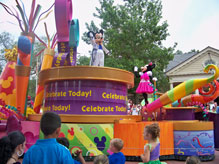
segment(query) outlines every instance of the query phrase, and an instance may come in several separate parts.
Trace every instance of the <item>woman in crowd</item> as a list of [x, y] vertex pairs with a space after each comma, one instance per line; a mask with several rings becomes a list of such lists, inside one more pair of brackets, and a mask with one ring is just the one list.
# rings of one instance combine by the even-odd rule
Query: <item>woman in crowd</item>
[[18, 162], [18, 158], [22, 156], [24, 152], [25, 144], [25, 136], [19, 131], [13, 131], [8, 134], [8, 136], [2, 137], [0, 140], [0, 163], [3, 164], [18, 164], [21, 162]]

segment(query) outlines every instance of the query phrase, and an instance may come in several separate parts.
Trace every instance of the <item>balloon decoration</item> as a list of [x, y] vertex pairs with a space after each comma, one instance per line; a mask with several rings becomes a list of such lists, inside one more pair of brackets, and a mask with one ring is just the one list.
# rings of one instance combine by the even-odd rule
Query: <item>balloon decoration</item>
[[[71, 0], [56, 0], [55, 3], [55, 16], [57, 33], [53, 38], [52, 44], [50, 49], [50, 41], [46, 26], [45, 24], [45, 27], [48, 41], [48, 45], [46, 45], [38, 36], [37, 38], [45, 45], [43, 61], [42, 63], [41, 70], [47, 69], [52, 67], [67, 66], [75, 66], [76, 62], [77, 48], [79, 44], [79, 23], [78, 19], [75, 19], [71, 20], [72, 18], [72, 4]], [[39, 113], [42, 105], [44, 93], [44, 87], [39, 85], [37, 87], [37, 91], [34, 104], [34, 112]], [[58, 46], [58, 52], [59, 53], [55, 54], [54, 49], [56, 45], [57, 42]]]
[[3, 119], [7, 119], [11, 116], [14, 115], [21, 120], [24, 120], [25, 118], [17, 109], [15, 106], [16, 106], [16, 98], [15, 71], [15, 67], [17, 59], [18, 51], [17, 52], [17, 47], [12, 48], [14, 49], [6, 49], [5, 52], [5, 58], [7, 61], [7, 63], [3, 71], [2, 72], [0, 79], [0, 120]]
[[[6, 83], [11, 85], [14, 89], [9, 92], [5, 94], [5, 91], [0, 92], [0, 98], [5, 101], [10, 105], [16, 107], [22, 114], [26, 114], [26, 104], [29, 79], [33, 54], [33, 49], [35, 36], [45, 47], [36, 56], [40, 55], [44, 50], [44, 55], [43, 60], [41, 66], [41, 70], [47, 69], [53, 66], [59, 66], [70, 65], [75, 66], [76, 62], [77, 48], [79, 44], [79, 23], [78, 19], [72, 19], [72, 0], [55, 0], [55, 2], [50, 8], [43, 12], [39, 15], [41, 7], [38, 3], [36, 6], [36, 0], [32, 1], [30, 13], [28, 18], [25, 11], [25, 6], [22, 1], [15, 0], [16, 6], [18, 11], [13, 10], [4, 3], [0, 2], [0, 4], [6, 11], [8, 13], [17, 19], [21, 31], [21, 35], [18, 39], [18, 44], [17, 48], [18, 53], [17, 64], [13, 64], [15, 74], [16, 78], [12, 76], [10, 76], [6, 79], [1, 78], [0, 84], [1, 82], [0, 90], [5, 89]], [[48, 17], [52, 10], [53, 5], [55, 8], [55, 15], [57, 34], [54, 35], [52, 42], [50, 47], [50, 40], [47, 29], [45, 24], [46, 33], [48, 40], [48, 44], [44, 43], [35, 33], [35, 31], [40, 21], [41, 21]], [[37, 90], [34, 107], [34, 109], [38, 114], [42, 104], [44, 89], [42, 86], [38, 85]], [[57, 42], [58, 48], [58, 52], [56, 55], [54, 51]], [[9, 74], [9, 72], [13, 74], [13, 70], [7, 71], [6, 69], [6, 73]], [[8, 63], [6, 68], [10, 68], [11, 63]], [[6, 96], [12, 96], [12, 94], [14, 98], [9, 98]], [[14, 87], [16, 83], [17, 88]], [[15, 59], [13, 62], [15, 63]]]
[[[17, 11], [13, 8], [15, 10], [13, 10], [3, 3], [1, 1], [0, 3], [8, 13], [17, 19], [21, 31], [21, 35], [18, 40], [18, 52], [17, 65], [15, 66], [16, 82], [16, 88], [17, 86], [16, 95], [17, 100], [16, 103], [16, 107], [23, 115], [25, 112], [26, 96], [27, 94], [29, 78], [30, 72], [30, 68], [32, 60], [33, 54], [33, 49], [35, 36], [34, 32], [39, 22], [44, 19], [49, 15], [50, 11], [54, 4], [47, 10], [43, 12], [43, 13], [39, 15], [41, 8], [42, 7], [38, 4], [36, 7], [36, 0], [33, 0], [32, 3], [29, 18], [27, 16], [25, 11], [25, 6], [22, 1], [18, 2], [18, 0], [15, 0], [16, 6], [18, 11]], [[47, 15], [43, 18], [40, 17], [47, 13]]]
[[[45, 26], [45, 30], [47, 35], [48, 43], [48, 44], [44, 50], [44, 54], [42, 63], [41, 67], [41, 71], [52, 67], [53, 58], [55, 53], [54, 49], [55, 47], [55, 43], [56, 37], [54, 36], [51, 47], [50, 46], [50, 42], [49, 33], [48, 35], [46, 24], [44, 24]], [[43, 101], [44, 91], [44, 86], [40, 85], [37, 86], [36, 98], [35, 96], [34, 111], [37, 113], [41, 112], [40, 111], [41, 106]], [[44, 45], [46, 44], [43, 41]]]
[[78, 19], [72, 19], [72, 1], [70, 0], [55, 0], [55, 17], [57, 33], [58, 53], [57, 52], [54, 56], [53, 65], [52, 64], [53, 67], [66, 66], [75, 66], [76, 62], [77, 48], [79, 44], [79, 23]]
[[17, 59], [17, 47], [12, 48], [14, 49], [6, 49], [5, 52], [5, 58], [7, 61], [7, 63], [4, 69], [1, 74], [0, 79], [0, 100], [5, 103], [4, 104], [16, 107], [16, 93], [15, 76], [15, 67]]
[[24, 114], [25, 105], [26, 95], [27, 92], [29, 79], [31, 67], [30, 66], [31, 54], [32, 38], [29, 36], [23, 36], [21, 35], [18, 40], [18, 55], [17, 64], [15, 68], [16, 70], [16, 86], [17, 88], [16, 93], [17, 101], [16, 105], [18, 110], [22, 113]]

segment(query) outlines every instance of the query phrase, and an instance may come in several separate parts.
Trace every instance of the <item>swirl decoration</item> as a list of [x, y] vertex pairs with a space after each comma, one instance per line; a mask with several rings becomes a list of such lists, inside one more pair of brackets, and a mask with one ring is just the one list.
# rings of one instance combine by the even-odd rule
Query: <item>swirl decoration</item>
[[218, 84], [217, 80], [212, 81], [214, 82], [208, 84], [208, 85], [210, 88], [210, 90], [206, 92], [202, 90], [204, 89], [202, 88], [199, 89], [199, 90], [201, 94], [202, 95], [192, 94], [185, 97], [180, 101], [177, 102], [177, 101], [172, 104], [172, 105], [176, 107], [177, 106], [192, 106], [196, 105], [200, 106], [201, 104], [205, 104], [209, 102], [214, 100], [215, 99], [219, 96], [219, 82]]
[[[214, 90], [214, 86], [210, 83], [201, 88], [199, 88], [199, 93], [202, 95], [208, 95], [212, 94]], [[209, 88], [209, 92], [208, 90], [207, 92], [203, 90], [205, 88]]]
[[[196, 90], [215, 80], [219, 77], [219, 71], [218, 67], [212, 64], [208, 65], [207, 65], [204, 70], [205, 73], [208, 73], [210, 69], [214, 69], [215, 70], [214, 75], [210, 76], [212, 77], [201, 79], [195, 79], [186, 81], [177, 86], [164, 94], [156, 100], [147, 106], [147, 110], [151, 112], [158, 108], [174, 102], [177, 100], [179, 100], [184, 97], [190, 94]], [[195, 99], [200, 99], [197, 97], [195, 97]], [[207, 98], [203, 99], [206, 101]]]

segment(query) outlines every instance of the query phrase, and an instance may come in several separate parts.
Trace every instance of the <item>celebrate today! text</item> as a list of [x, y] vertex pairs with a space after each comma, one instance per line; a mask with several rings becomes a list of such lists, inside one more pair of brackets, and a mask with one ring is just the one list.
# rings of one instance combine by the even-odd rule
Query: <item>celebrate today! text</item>
[[[80, 113], [99, 113], [126, 112], [126, 106], [124, 105], [127, 100], [127, 96], [125, 95], [119, 94], [119, 92], [115, 93], [108, 92], [99, 90], [98, 91], [89, 89], [91, 90], [80, 90], [76, 91], [72, 90], [64, 91], [59, 91], [61, 90], [54, 92], [55, 91], [50, 92], [46, 91], [45, 96], [46, 98], [50, 98], [55, 100], [59, 100], [60, 103], [52, 104], [54, 103], [49, 104], [45, 104], [44, 109], [44, 110], [49, 111], [58, 111], [66, 113], [68, 113], [68, 111], [75, 110], [75, 106], [71, 105], [72, 101], [76, 101], [80, 102], [79, 109], [80, 109]], [[97, 99], [101, 103], [95, 103]]]
[[[72, 97], [83, 97], [87, 98], [92, 96], [92, 90], [86, 91], [76, 91], [68, 90], [70, 91], [66, 91], [52, 92], [46, 92], [46, 98], [59, 97], [67, 97], [65, 96]], [[121, 95], [114, 93], [112, 93], [102, 92], [101, 97], [104, 99], [109, 99], [122, 100], [126, 101], [127, 100], [127, 96]]]

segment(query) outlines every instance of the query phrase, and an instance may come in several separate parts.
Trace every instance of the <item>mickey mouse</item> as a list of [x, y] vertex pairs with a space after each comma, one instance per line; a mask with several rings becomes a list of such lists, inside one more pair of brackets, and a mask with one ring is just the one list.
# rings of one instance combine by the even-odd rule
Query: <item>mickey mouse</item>
[[100, 141], [98, 137], [95, 137], [94, 140], [95, 144], [96, 142], [97, 148], [98, 150], [103, 151], [105, 148], [106, 137], [104, 136], [103, 135]]
[[152, 62], [148, 63], [150, 64], [143, 66], [145, 67], [141, 67], [141, 72], [138, 73], [138, 68], [139, 67], [135, 66], [134, 71], [136, 77], [140, 77], [140, 82], [136, 90], [136, 93], [142, 93], [145, 100], [145, 106], [147, 106], [148, 102], [148, 95], [146, 94], [152, 94], [154, 92], [153, 85], [150, 81], [151, 79], [152, 81], [152, 69], [155, 68], [155, 64], [152, 64]]
[[87, 36], [90, 38], [91, 42], [92, 46], [93, 44], [93, 48], [91, 56], [90, 65], [93, 66], [104, 66], [104, 51], [107, 55], [109, 52], [103, 45], [103, 32], [102, 28], [99, 32], [95, 33], [93, 31], [89, 31], [87, 34]]

